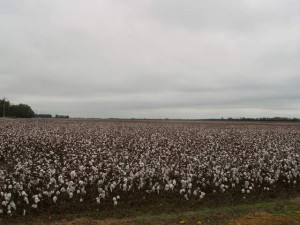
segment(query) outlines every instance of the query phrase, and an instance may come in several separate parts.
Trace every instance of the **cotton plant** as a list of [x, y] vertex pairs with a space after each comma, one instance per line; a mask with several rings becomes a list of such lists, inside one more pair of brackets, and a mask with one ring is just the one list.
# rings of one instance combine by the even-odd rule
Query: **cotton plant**
[[236, 125], [215, 127], [208, 124], [186, 124], [182, 122], [167, 123], [161, 122], [154, 123], [136, 122], [67, 121], [63, 122], [53, 121], [6, 120], [1, 122], [0, 135], [7, 137], [0, 139], [0, 158], [5, 161], [6, 165], [0, 167], [0, 215], [14, 215], [17, 211], [27, 215], [34, 211], [40, 211], [40, 205], [44, 203], [55, 205], [67, 201], [75, 205], [80, 203], [95, 204], [112, 204], [118, 207], [121, 200], [133, 198], [137, 192], [144, 196], [166, 196], [170, 198], [178, 196], [184, 201], [198, 200], [203, 201], [211, 197], [221, 197], [230, 193], [238, 193], [240, 198], [262, 192], [267, 194], [284, 185], [294, 189], [299, 184], [300, 176], [300, 159], [299, 148], [300, 130], [295, 126], [276, 126], [273, 130], [269, 125], [255, 126]]

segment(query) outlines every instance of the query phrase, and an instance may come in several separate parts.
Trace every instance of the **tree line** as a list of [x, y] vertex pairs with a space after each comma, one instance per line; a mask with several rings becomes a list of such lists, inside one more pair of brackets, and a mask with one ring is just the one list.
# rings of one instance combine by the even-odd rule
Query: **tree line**
[[35, 113], [34, 112], [29, 105], [25, 104], [12, 104], [8, 101], [2, 100], [0, 100], [0, 117], [4, 117], [21, 118], [30, 118], [34, 117]]
[[[0, 101], [0, 117], [20, 118], [53, 118], [51, 114], [35, 114], [34, 112], [29, 105], [21, 103], [22, 104], [13, 104], [9, 102], [11, 101], [7, 101], [3, 99], [1, 100]], [[58, 118], [67, 119], [70, 117], [67, 115], [55, 115], [54, 119], [55, 118]]]
[[278, 121], [287, 122], [299, 122], [300, 120], [299, 118], [295, 118], [281, 117], [276, 117], [268, 118], [270, 117], [253, 118], [247, 118], [243, 117], [237, 118], [232, 118], [230, 117], [226, 119], [222, 118], [221, 120], [236, 121], [269, 121], [273, 122], [274, 120], [274, 122]]

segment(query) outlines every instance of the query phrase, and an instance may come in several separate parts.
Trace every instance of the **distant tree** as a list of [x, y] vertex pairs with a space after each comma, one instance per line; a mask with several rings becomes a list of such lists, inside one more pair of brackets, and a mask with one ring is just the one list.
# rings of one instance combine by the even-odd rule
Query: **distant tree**
[[34, 117], [37, 118], [52, 118], [52, 115], [50, 114], [35, 114]]
[[30, 106], [29, 106], [25, 104], [19, 104], [17, 105], [11, 105], [9, 108], [9, 110], [8, 115], [12, 117], [23, 118], [30, 118], [34, 117], [34, 113]]
[[[9, 101], [5, 101], [5, 116], [9, 116], [10, 101], [9, 103]], [[4, 100], [2, 100], [4, 99], [0, 100], [0, 117], [3, 117], [3, 112]]]
[[67, 115], [55, 115], [55, 118], [59, 118], [68, 119], [70, 117]]

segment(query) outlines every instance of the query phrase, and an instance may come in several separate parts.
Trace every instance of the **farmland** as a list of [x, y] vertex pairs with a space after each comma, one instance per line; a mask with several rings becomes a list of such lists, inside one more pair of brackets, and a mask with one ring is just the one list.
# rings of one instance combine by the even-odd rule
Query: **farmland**
[[15, 215], [33, 215], [62, 208], [67, 212], [77, 211], [82, 209], [99, 210], [106, 208], [117, 208], [123, 205], [135, 207], [159, 201], [164, 202], [176, 201], [186, 204], [213, 204], [224, 201], [254, 201], [258, 199], [286, 196], [300, 191], [300, 125], [296, 123], [237, 123], [174, 121], [134, 121], [94, 120], [0, 120], [0, 216]]

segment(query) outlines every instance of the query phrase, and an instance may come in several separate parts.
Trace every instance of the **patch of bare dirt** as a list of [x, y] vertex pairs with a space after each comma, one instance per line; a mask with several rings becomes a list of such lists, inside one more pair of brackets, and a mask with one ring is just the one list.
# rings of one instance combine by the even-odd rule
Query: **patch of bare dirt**
[[293, 200], [290, 201], [295, 204], [299, 204], [300, 206], [300, 197], [296, 197], [298, 198], [294, 198]]
[[132, 224], [132, 221], [124, 219], [113, 219], [103, 220], [101, 221], [95, 220], [91, 218], [79, 218], [71, 221], [63, 220], [62, 221], [51, 224], [52, 225], [127, 225]]
[[230, 221], [229, 225], [288, 225], [286, 224], [293, 225], [300, 225], [300, 220], [298, 220], [290, 218], [283, 216], [275, 216], [269, 213], [265, 212], [256, 212], [254, 213], [250, 213], [243, 216], [235, 220]]
[[128, 225], [133, 224], [132, 220], [127, 220], [123, 219], [121, 220], [106, 220], [99, 222], [99, 224], [97, 225]]

